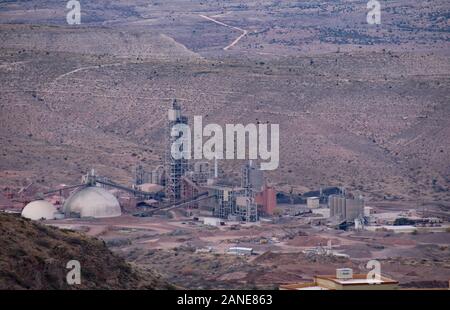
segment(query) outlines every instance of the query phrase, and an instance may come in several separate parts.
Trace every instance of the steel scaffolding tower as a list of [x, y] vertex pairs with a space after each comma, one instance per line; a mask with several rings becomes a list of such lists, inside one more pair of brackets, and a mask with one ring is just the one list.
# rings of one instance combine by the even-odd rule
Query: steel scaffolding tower
[[181, 198], [181, 194], [182, 178], [188, 169], [188, 160], [183, 158], [181, 159], [174, 159], [171, 153], [171, 148], [174, 142], [182, 136], [181, 132], [178, 135], [172, 136], [172, 129], [175, 125], [188, 123], [187, 117], [181, 115], [181, 109], [174, 98], [172, 105], [168, 112], [168, 123], [166, 136], [167, 138], [167, 143], [165, 157], [166, 185], [166, 197], [172, 202], [178, 202]]
[[134, 171], [135, 175], [135, 182], [134, 180], [135, 185], [141, 185], [147, 182], [148, 182], [147, 176], [145, 171], [142, 165], [137, 165], [139, 166], [136, 166]]
[[216, 202], [218, 206], [214, 211], [214, 215], [220, 218], [227, 219], [229, 215], [231, 215], [233, 211], [234, 199], [233, 194], [233, 190], [232, 188], [226, 189], [217, 188], [214, 192], [214, 196], [216, 200]]
[[242, 186], [244, 190], [244, 195], [246, 199], [245, 207], [237, 208], [237, 212], [240, 216], [244, 217], [247, 222], [254, 222], [258, 221], [258, 212], [257, 205], [255, 202], [255, 197], [254, 185], [255, 179], [252, 174], [254, 174], [255, 168], [253, 165], [252, 161], [247, 162], [242, 168]]

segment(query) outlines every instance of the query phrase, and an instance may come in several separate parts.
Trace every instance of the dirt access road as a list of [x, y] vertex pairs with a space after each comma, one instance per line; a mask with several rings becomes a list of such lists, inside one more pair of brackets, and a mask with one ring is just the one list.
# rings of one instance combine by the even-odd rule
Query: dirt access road
[[199, 16], [213, 22], [223, 26], [237, 30], [243, 33], [238, 37], [230, 44], [227, 46], [223, 48], [223, 50], [227, 50], [231, 48], [235, 45], [244, 37], [248, 34], [248, 31], [244, 29], [226, 24], [215, 19], [201, 14]]

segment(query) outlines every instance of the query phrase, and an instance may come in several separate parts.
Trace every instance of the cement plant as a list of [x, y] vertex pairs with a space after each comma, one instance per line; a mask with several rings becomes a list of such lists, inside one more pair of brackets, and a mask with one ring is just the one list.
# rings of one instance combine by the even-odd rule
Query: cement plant
[[[446, 287], [448, 275], [445, 264], [432, 283], [423, 279], [428, 268], [440, 268], [435, 263], [435, 259], [449, 250], [443, 244], [435, 248], [429, 244], [430, 240], [445, 240], [450, 229], [448, 213], [422, 209], [413, 209], [394, 203], [368, 203], [361, 194], [352, 193], [341, 187], [326, 187], [299, 195], [278, 191], [252, 160], [246, 161], [240, 171], [241, 183], [233, 183], [221, 175], [220, 160], [202, 161], [175, 159], [171, 154], [171, 146], [178, 137], [170, 134], [172, 127], [178, 123], [188, 124], [189, 120], [183, 113], [175, 98], [167, 114], [167, 128], [165, 162], [157, 167], [136, 166], [134, 170], [134, 183], [123, 185], [105, 176], [97, 175], [94, 169], [81, 176], [80, 181], [69, 185], [61, 184], [54, 189], [41, 193], [32, 191], [33, 183], [8, 198], [12, 201], [20, 201], [25, 205], [22, 210], [6, 205], [2, 210], [7, 213], [21, 213], [22, 217], [60, 228], [82, 232], [102, 239], [115, 252], [136, 264], [151, 267], [164, 275], [172, 283], [185, 287], [213, 288], [345, 289], [347, 283], [353, 290], [357, 284], [363, 289], [372, 289], [371, 283], [361, 269], [372, 259], [383, 261], [383, 270], [397, 280], [382, 275], [377, 283], [384, 289], [427, 286]], [[412, 259], [392, 258], [402, 252], [420, 252], [425, 246], [428, 250], [425, 257], [433, 257], [433, 263], [426, 258], [421, 258], [420, 263]], [[325, 273], [329, 280], [320, 277]]]
[[[100, 289], [295, 290], [357, 290], [449, 290], [450, 281], [450, 120], [449, 3], [445, 1], [393, 1], [383, 4], [381, 25], [366, 25], [366, 3], [343, 1], [216, 1], [81, 1], [81, 24], [67, 25], [65, 3], [35, 0], [26, 2], [0, 2], [0, 157], [0, 289]], [[205, 124], [279, 125], [279, 164], [274, 170], [260, 170], [263, 159], [190, 158], [173, 156], [173, 145], [183, 136], [172, 131], [178, 125], [193, 127], [198, 114]], [[66, 278], [69, 266], [81, 267], [81, 278]]]

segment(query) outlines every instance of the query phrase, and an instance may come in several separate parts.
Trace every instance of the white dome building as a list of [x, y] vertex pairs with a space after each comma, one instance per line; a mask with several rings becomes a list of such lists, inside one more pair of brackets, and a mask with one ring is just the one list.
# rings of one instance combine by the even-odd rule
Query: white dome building
[[111, 193], [104, 189], [99, 187], [86, 187], [74, 192], [64, 204], [64, 211], [67, 217], [75, 214], [80, 217], [88, 217], [101, 218], [116, 217], [121, 215], [121, 209], [118, 200]]
[[34, 201], [27, 204], [22, 211], [21, 216], [32, 220], [39, 220], [44, 219], [46, 220], [51, 219], [55, 219], [55, 214], [57, 213], [57, 209], [55, 206], [48, 202], [44, 200], [36, 200], [38, 201]]

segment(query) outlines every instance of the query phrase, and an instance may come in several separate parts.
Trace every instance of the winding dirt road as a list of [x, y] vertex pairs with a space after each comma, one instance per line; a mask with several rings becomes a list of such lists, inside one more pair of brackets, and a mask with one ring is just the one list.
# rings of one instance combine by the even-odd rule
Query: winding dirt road
[[199, 16], [215, 23], [223, 26], [237, 30], [243, 33], [230, 44], [227, 46], [223, 48], [223, 50], [227, 50], [231, 48], [239, 42], [242, 38], [248, 34], [248, 31], [244, 29], [226, 24], [215, 19], [201, 14]]

